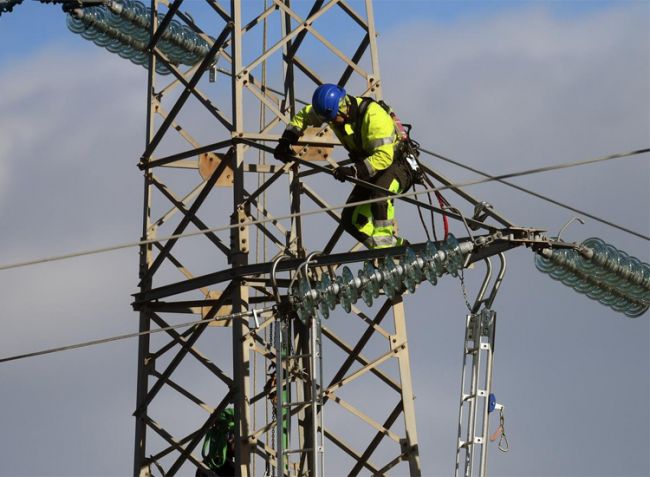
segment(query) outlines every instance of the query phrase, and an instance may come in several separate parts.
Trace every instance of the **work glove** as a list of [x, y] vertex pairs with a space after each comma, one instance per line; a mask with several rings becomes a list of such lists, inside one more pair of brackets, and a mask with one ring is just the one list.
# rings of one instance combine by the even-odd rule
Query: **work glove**
[[341, 166], [333, 170], [333, 174], [334, 178], [341, 182], [343, 182], [350, 177], [355, 178], [357, 177], [357, 170], [355, 166]]
[[371, 178], [366, 165], [364, 161], [368, 156], [365, 154], [354, 152], [349, 152], [349, 158], [355, 163], [354, 167], [356, 168], [356, 178], [367, 181]]
[[297, 133], [291, 130], [285, 130], [282, 136], [279, 140], [278, 144], [274, 151], [274, 158], [283, 162], [289, 161], [294, 155], [294, 153], [291, 146], [296, 144], [298, 142], [299, 136]]

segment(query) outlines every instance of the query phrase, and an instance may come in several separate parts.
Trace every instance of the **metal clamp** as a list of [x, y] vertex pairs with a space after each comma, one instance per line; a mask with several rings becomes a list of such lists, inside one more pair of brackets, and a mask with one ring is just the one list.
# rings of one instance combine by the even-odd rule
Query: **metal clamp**
[[489, 215], [490, 212], [493, 208], [493, 206], [487, 202], [483, 201], [476, 204], [475, 205], [473, 216], [472, 218], [473, 222], [468, 226], [473, 230], [477, 230], [481, 227], [475, 222], [479, 222], [483, 223]]
[[253, 309], [252, 310], [252, 314], [253, 318], [254, 326], [250, 326], [251, 329], [259, 329], [260, 325], [259, 316], [259, 310], [255, 308]]

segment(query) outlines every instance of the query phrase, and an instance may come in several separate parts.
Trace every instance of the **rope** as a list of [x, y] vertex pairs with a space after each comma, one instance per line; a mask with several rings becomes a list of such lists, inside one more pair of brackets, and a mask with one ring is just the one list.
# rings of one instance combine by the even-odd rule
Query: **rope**
[[[8, 264], [0, 265], [0, 271], [83, 256], [108, 252], [162, 242], [169, 240], [182, 238], [230, 230], [235, 227], [256, 225], [271, 222], [309, 216], [345, 208], [385, 201], [387, 198], [377, 198], [321, 208], [314, 210], [297, 213], [271, 218], [248, 221], [244, 223], [205, 229], [193, 232], [187, 232], [154, 239], [143, 240], [72, 253]], [[393, 198], [411, 197], [419, 193], [423, 193], [457, 189], [494, 181], [503, 182], [504, 179], [517, 177], [564, 169], [618, 159], [627, 158], [650, 152], [649, 148], [623, 153], [615, 154], [594, 159], [564, 163], [495, 176], [490, 176], [483, 179], [472, 180], [444, 186], [426, 189], [415, 192], [408, 192], [392, 195]], [[650, 237], [631, 231], [635, 235], [650, 242]]]

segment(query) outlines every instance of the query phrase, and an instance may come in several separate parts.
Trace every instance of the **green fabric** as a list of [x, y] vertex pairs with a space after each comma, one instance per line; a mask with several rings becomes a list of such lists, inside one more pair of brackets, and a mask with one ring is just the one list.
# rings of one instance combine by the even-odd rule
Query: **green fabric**
[[234, 409], [229, 407], [219, 413], [215, 424], [205, 435], [202, 452], [204, 462], [211, 470], [215, 471], [222, 467], [227, 461], [228, 445], [228, 435], [235, 433], [235, 426]]
[[[395, 246], [394, 241], [388, 243], [376, 244], [381, 241], [380, 237], [392, 237], [395, 232], [394, 220], [395, 218], [395, 210], [392, 199], [387, 200], [387, 221], [391, 221], [391, 225], [376, 226], [373, 219], [371, 204], [365, 204], [355, 207], [352, 213], [352, 222], [358, 231], [370, 237], [370, 240], [365, 244], [371, 248], [382, 248]], [[390, 184], [388, 190], [393, 193], [400, 193], [400, 185], [397, 179], [393, 179]]]

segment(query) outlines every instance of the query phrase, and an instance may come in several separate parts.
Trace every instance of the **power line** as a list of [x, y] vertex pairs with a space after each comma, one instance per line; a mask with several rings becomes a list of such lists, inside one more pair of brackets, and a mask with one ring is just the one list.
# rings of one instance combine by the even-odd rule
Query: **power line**
[[252, 315], [254, 311], [258, 313], [262, 313], [272, 310], [271, 306], [263, 309], [250, 310], [243, 312], [183, 323], [141, 332], [137, 332], [126, 334], [69, 345], [32, 352], [8, 357], [4, 358], [0, 358], [0, 364], [8, 362], [60, 352], [87, 347], [128, 339], [181, 328], [193, 326], [201, 324], [219, 321], [227, 321], [236, 318], [240, 318], [248, 315]]
[[[192, 321], [146, 331], [125, 334], [27, 353], [0, 358], [0, 364], [13, 361], [108, 343], [196, 325], [206, 323], [218, 321], [225, 321], [246, 316], [253, 314], [254, 309], [249, 311]], [[458, 188], [493, 181], [503, 182], [503, 179], [567, 168], [637, 155], [650, 152], [650, 149], [643, 149], [627, 153], [612, 155], [596, 159], [562, 164], [497, 176], [490, 176], [479, 171], [472, 171], [487, 176], [483, 179], [428, 189], [429, 192]], [[172, 236], [157, 239], [136, 242], [71, 254], [2, 266], [0, 270], [25, 266], [40, 263], [85, 255], [93, 254], [152, 243], [175, 238], [179, 238], [203, 234], [207, 232], [216, 232], [230, 229], [234, 226], [225, 226], [217, 228]], [[337, 206], [333, 206], [287, 216], [248, 222], [242, 225], [251, 225], [268, 222], [272, 220], [282, 220], [299, 216], [312, 215], [349, 206], [375, 202], [382, 199], [375, 199]], [[272, 310], [272, 306], [254, 311], [258, 312], [266, 312]], [[415, 193], [397, 194], [395, 198], [410, 196]], [[429, 151], [422, 151], [445, 160], [447, 159]], [[638, 235], [648, 241], [649, 237]]]
[[[549, 197], [507, 181], [499, 179], [494, 180], [515, 189], [533, 196], [540, 199], [571, 211], [583, 215], [603, 224], [607, 225], [622, 231], [646, 240], [650, 240], [650, 237], [647, 236], [633, 230], [614, 223], [605, 219], [600, 218], [592, 214], [553, 199]], [[423, 148], [419, 148], [422, 152], [457, 166], [488, 178], [495, 178], [487, 173], [449, 158]]]
[[[230, 230], [235, 227], [248, 226], [314, 215], [330, 211], [337, 210], [352, 206], [356, 206], [385, 201], [385, 198], [376, 198], [362, 201], [353, 202], [345, 204], [319, 208], [315, 210], [296, 213], [270, 218], [248, 221], [243, 223], [212, 228], [172, 235], [160, 238], [136, 241], [83, 251], [20, 262], [10, 264], [0, 265], [0, 271], [73, 258], [157, 243], [170, 240]], [[570, 168], [579, 166], [592, 164], [617, 159], [627, 158], [650, 152], [650, 148], [646, 148], [629, 152], [610, 155], [594, 159], [564, 163], [495, 176], [491, 176], [479, 179], [444, 186], [391, 195], [395, 199], [413, 196], [417, 194], [455, 189], [511, 178]], [[650, 237], [639, 235], [644, 239], [650, 241]]]

